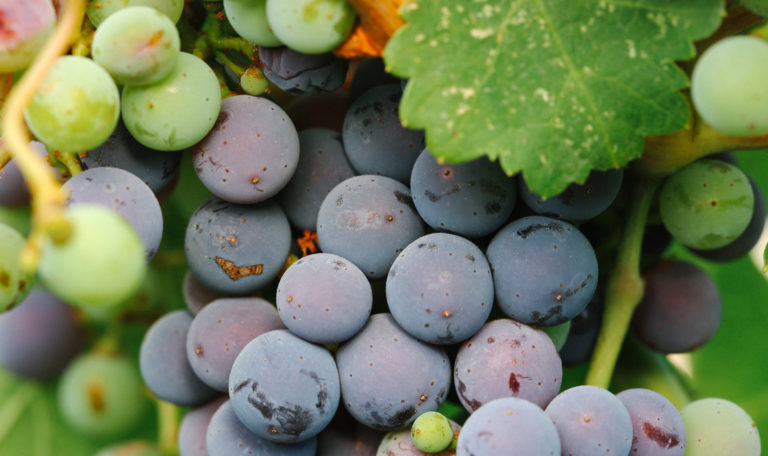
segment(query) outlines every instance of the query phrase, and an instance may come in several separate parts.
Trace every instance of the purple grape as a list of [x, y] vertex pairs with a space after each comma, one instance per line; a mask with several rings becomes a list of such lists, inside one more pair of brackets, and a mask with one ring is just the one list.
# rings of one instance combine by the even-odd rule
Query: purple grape
[[115, 129], [108, 139], [98, 147], [80, 156], [80, 160], [84, 169], [103, 167], [120, 168], [133, 174], [142, 180], [154, 193], [158, 193], [168, 185], [178, 173], [182, 152], [158, 151], [148, 148], [134, 139], [120, 119]]
[[607, 209], [613, 202], [617, 196], [623, 180], [623, 169], [612, 169], [605, 171], [593, 170], [583, 184], [572, 184], [559, 194], [545, 199], [532, 192], [523, 179], [520, 180], [520, 195], [525, 204], [539, 214], [575, 222], [592, 219]]
[[649, 456], [683, 456], [686, 448], [686, 433], [682, 417], [672, 403], [663, 396], [651, 390], [638, 388], [621, 391], [616, 396], [628, 410], [633, 426], [633, 440], [630, 454]]
[[0, 314], [0, 364], [5, 370], [22, 377], [36, 379], [47, 379], [57, 376], [78, 353], [80, 346], [80, 339], [77, 326], [72, 309], [54, 295], [44, 291], [32, 290], [19, 305], [8, 311]]
[[[506, 456], [510, 455], [539, 456], [559, 456], [561, 452], [561, 444], [558, 431], [548, 416], [534, 404], [522, 399], [509, 397], [492, 400], [472, 413], [463, 426], [458, 438], [456, 456]], [[563, 455], [571, 455], [563, 449]]]
[[344, 120], [343, 133], [344, 148], [354, 169], [361, 174], [373, 174], [385, 176], [395, 179], [405, 184], [409, 183], [414, 163], [424, 147], [424, 133], [419, 130], [411, 130], [402, 126], [398, 114], [399, 104], [402, 93], [399, 84], [386, 84], [369, 89], [353, 102]]
[[224, 392], [228, 391], [229, 376], [233, 363], [243, 347], [256, 337], [271, 330], [284, 328], [275, 307], [267, 301], [258, 297], [249, 298], [223, 298], [212, 302], [204, 308], [194, 317], [188, 332], [186, 342], [186, 353], [191, 367], [198, 377], [211, 388]]
[[358, 62], [355, 68], [353, 77], [350, 84], [349, 91], [350, 98], [354, 100], [371, 88], [387, 84], [400, 84], [400, 79], [386, 72], [384, 62], [382, 58], [368, 58]]
[[206, 435], [210, 420], [214, 414], [223, 403], [227, 401], [227, 396], [222, 396], [198, 407], [192, 409], [187, 412], [180, 424], [178, 436], [178, 444], [180, 456], [208, 456], [206, 449]]
[[414, 338], [400, 328], [390, 314], [376, 314], [371, 317], [361, 332], [340, 346], [336, 355], [344, 405], [354, 418], [367, 426], [380, 430], [398, 430], [408, 426], [422, 413], [437, 410], [446, 398], [451, 379], [450, 360], [444, 351]]
[[411, 242], [424, 234], [422, 222], [413, 207], [409, 189], [404, 185], [391, 178], [369, 175], [363, 175], [350, 178], [337, 185], [325, 198], [318, 213], [317, 230], [319, 245], [324, 252], [336, 254], [350, 260], [362, 270], [370, 280], [384, 278], [397, 255]]
[[339, 375], [333, 357], [326, 349], [303, 340], [286, 330], [275, 330], [260, 335], [251, 341], [239, 354], [232, 368], [229, 380], [229, 393], [233, 410], [242, 423], [261, 438], [280, 443], [291, 443], [304, 441], [313, 438], [329, 424], [337, 410], [340, 397]]
[[470, 241], [459, 236], [445, 233], [432, 233], [421, 237], [412, 242], [397, 256], [388, 273], [386, 284], [386, 298], [393, 317], [403, 329], [413, 336], [425, 342], [436, 344], [449, 344], [458, 343], [470, 337], [479, 330], [486, 321], [491, 311], [494, 295], [493, 282], [490, 267], [481, 250]]
[[463, 343], [456, 356], [454, 370], [454, 383], [461, 403], [467, 411], [472, 412], [492, 400], [504, 397], [515, 397], [527, 400], [543, 408], [558, 394], [562, 380], [562, 364], [553, 342], [546, 333], [510, 319], [501, 319], [487, 323], [474, 336]]
[[205, 288], [194, 276], [191, 271], [187, 271], [184, 276], [182, 292], [188, 309], [195, 316], [204, 307], [211, 302], [217, 299], [224, 297], [224, 295]]
[[318, 447], [317, 456], [376, 456], [377, 448], [386, 434], [382, 431], [378, 431], [368, 427], [357, 421], [346, 412], [344, 408], [340, 408], [332, 421], [318, 436]]
[[714, 282], [705, 271], [690, 263], [677, 260], [663, 260], [645, 272], [645, 292], [642, 300], [636, 309], [632, 323], [632, 330], [646, 345], [662, 353], [680, 353], [692, 351], [704, 344], [715, 334], [720, 324], [722, 313], [722, 304], [720, 295]]
[[564, 391], [554, 398], [545, 409], [557, 428], [562, 448], [562, 455], [587, 456], [599, 454], [630, 455], [633, 432], [632, 422], [628, 411], [619, 399], [607, 390], [595, 386], [581, 385]]
[[224, 200], [239, 204], [251, 204], [260, 202], [272, 197], [289, 182], [296, 168], [299, 157], [299, 144], [298, 135], [291, 119], [277, 104], [265, 98], [246, 95], [239, 95], [224, 99], [215, 125], [205, 138], [192, 147], [192, 157], [195, 170], [202, 183], [215, 195]]
[[284, 46], [274, 47], [263, 47], [259, 48], [259, 57], [264, 66], [263, 71], [266, 78], [291, 95], [306, 96], [336, 91], [345, 83], [349, 61], [336, 57], [333, 53], [311, 54], [305, 54]]
[[[29, 203], [30, 199], [30, 194], [25, 180], [13, 157], [6, 165], [0, 168], [0, 206], [19, 206]], [[42, 160], [46, 160], [46, 166], [51, 166], [47, 164], [48, 152], [43, 144], [37, 141], [31, 141], [29, 144]]]
[[276, 203], [268, 201], [255, 205], [236, 205], [211, 196], [199, 206], [192, 215], [186, 230], [185, 252], [188, 265], [197, 280], [204, 286], [216, 292], [229, 295], [243, 295], [252, 293], [270, 283], [281, 271], [288, 256], [291, 243], [290, 225], [284, 213]]
[[420, 215], [426, 223], [436, 230], [447, 231], [473, 238], [490, 235], [502, 226], [508, 219], [514, 208], [517, 197], [516, 179], [506, 175], [498, 164], [483, 158], [459, 164], [438, 163], [428, 149], [424, 149], [413, 166], [410, 182], [414, 203]]
[[370, 315], [373, 297], [370, 284], [361, 270], [349, 261], [339, 256], [326, 253], [317, 253], [303, 258], [294, 263], [285, 271], [278, 284], [276, 301], [280, 319], [291, 332], [308, 341], [320, 344], [338, 343], [347, 340], [362, 329]]
[[570, 367], [586, 363], [592, 355], [596, 343], [599, 330], [602, 322], [603, 310], [603, 305], [601, 297], [596, 293], [592, 300], [582, 312], [571, 320], [571, 325], [568, 336], [563, 346], [559, 352], [564, 366]]
[[496, 301], [500, 309], [511, 318], [524, 323], [540, 326], [550, 326], [559, 324], [571, 319], [580, 313], [590, 301], [596, 289], [598, 277], [598, 266], [595, 252], [586, 237], [575, 227], [569, 223], [546, 217], [532, 216], [519, 219], [509, 224], [496, 233], [487, 248], [487, 258], [493, 270]]
[[154, 193], [141, 179], [127, 171], [118, 168], [104, 167], [97, 167], [82, 172], [69, 179], [63, 186], [65, 190], [69, 192], [69, 205], [88, 204], [97, 204], [111, 209], [125, 218], [136, 231], [144, 244], [146, 256], [148, 263], [153, 258], [160, 244], [163, 232], [163, 217], [159, 203]]
[[317, 440], [313, 438], [299, 443], [291, 444], [278, 444], [258, 436], [245, 427], [234, 413], [230, 401], [226, 401], [218, 409], [211, 418], [206, 435], [206, 447], [208, 455], [227, 456], [315, 456]]
[[316, 231], [316, 225], [319, 208], [326, 195], [338, 184], [344, 180], [357, 175], [350, 165], [344, 152], [341, 137], [337, 132], [323, 128], [313, 128], [299, 131], [300, 154], [299, 161], [295, 173], [287, 185], [279, 193], [276, 198], [293, 225], [300, 230], [307, 230]]
[[139, 357], [139, 364], [142, 376], [146, 385], [158, 398], [177, 405], [188, 406], [197, 405], [207, 402], [216, 396], [217, 392], [205, 385], [196, 375], [189, 363], [186, 353], [186, 344], [187, 334], [192, 321], [192, 316], [184, 310], [179, 310], [168, 313], [152, 324], [145, 335], [141, 345]]

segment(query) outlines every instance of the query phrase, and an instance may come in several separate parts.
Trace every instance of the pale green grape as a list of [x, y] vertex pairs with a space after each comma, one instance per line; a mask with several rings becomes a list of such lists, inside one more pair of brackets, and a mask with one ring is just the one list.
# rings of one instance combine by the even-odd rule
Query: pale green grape
[[122, 9], [110, 16], [99, 26], [94, 35], [92, 45], [92, 56], [95, 61], [109, 72], [118, 84], [141, 85], [151, 84], [167, 76], [175, 65], [180, 51], [180, 37], [174, 23], [165, 15], [152, 8], [143, 6], [135, 6]]
[[265, 93], [269, 86], [269, 82], [259, 68], [252, 67], [247, 69], [240, 77], [240, 86], [245, 93], [250, 95], [257, 96]]
[[213, 72], [205, 62], [191, 54], [180, 52], [176, 66], [167, 77], [155, 84], [148, 86], [125, 86], [122, 95], [122, 109], [123, 121], [133, 137], [145, 146], [157, 150], [173, 151], [185, 149], [200, 141], [211, 129], [217, 120], [221, 104], [221, 94], [218, 80]]
[[759, 38], [741, 35], [728, 37], [719, 41], [705, 51], [698, 60], [693, 70], [691, 82], [691, 95], [696, 110], [706, 122], [716, 129], [730, 135], [743, 136], [759, 135], [768, 132], [768, 42]]
[[544, 331], [552, 340], [555, 346], [558, 351], [563, 347], [568, 336], [571, 326], [571, 319], [565, 322], [554, 326], [547, 326], [539, 328]]
[[707, 398], [695, 401], [682, 408], [680, 412], [685, 426], [686, 434], [686, 456], [723, 456], [727, 455], [750, 456], [759, 456], [761, 452], [761, 444], [757, 428], [751, 417], [739, 406], [725, 399]]
[[281, 45], [282, 43], [274, 34], [267, 20], [266, 11], [266, 0], [224, 0], [223, 5], [225, 14], [235, 32], [243, 38], [258, 46], [263, 46], [272, 47]]
[[87, 7], [86, 12], [90, 21], [97, 27], [109, 16], [119, 10], [125, 8], [132, 6], [147, 6], [152, 7], [165, 14], [171, 19], [173, 23], [177, 22], [181, 16], [184, 5], [184, 0], [95, 0], [87, 2]]
[[69, 303], [84, 306], [105, 306], [115, 304], [130, 297], [138, 288], [142, 281], [146, 271], [144, 246], [138, 235], [126, 220], [116, 213], [102, 206], [83, 204], [67, 208], [66, 215], [72, 227], [71, 237], [62, 243], [57, 243], [47, 238], [43, 246], [38, 272], [50, 291]]
[[677, 172], [666, 181], [660, 191], [660, 213], [663, 224], [673, 237], [685, 246], [700, 249], [712, 249], [721, 247], [733, 241], [745, 230], [752, 216], [754, 201], [754, 193], [746, 175], [733, 165], [714, 160], [698, 160]]
[[23, 272], [19, 263], [19, 256], [25, 244], [25, 239], [15, 230], [7, 225], [0, 223], [0, 312], [10, 309], [23, 300], [30, 288], [32, 276]]
[[415, 446], [421, 450], [428, 453], [437, 453], [446, 449], [451, 445], [454, 436], [451, 424], [447, 417], [436, 411], [422, 413], [414, 422], [411, 428], [411, 438]]
[[266, 8], [268, 21], [275, 35], [287, 46], [302, 53], [313, 54], [329, 52], [345, 41], [351, 30], [355, 19], [355, 10], [344, 0], [267, 0]]
[[55, 12], [50, 0], [26, 0], [24, 1], [6, 1], [0, 2], [0, 30], [2, 38], [0, 42], [0, 73], [13, 72], [21, 70], [27, 67], [35, 57], [53, 30], [55, 19]]
[[46, 76], [25, 112], [25, 118], [28, 126], [34, 135], [49, 148], [69, 152], [79, 152], [92, 149], [100, 145], [110, 136], [117, 124], [120, 112], [120, 102], [117, 86], [108, 73], [91, 59], [77, 56], [62, 56], [57, 59], [48, 75]]
[[63, 373], [58, 386], [58, 398], [59, 408], [64, 418], [72, 427], [89, 436], [110, 438], [126, 434], [138, 424], [146, 405], [146, 398], [142, 381], [137, 366], [133, 365], [126, 356], [99, 354], [83, 354], [73, 361]]

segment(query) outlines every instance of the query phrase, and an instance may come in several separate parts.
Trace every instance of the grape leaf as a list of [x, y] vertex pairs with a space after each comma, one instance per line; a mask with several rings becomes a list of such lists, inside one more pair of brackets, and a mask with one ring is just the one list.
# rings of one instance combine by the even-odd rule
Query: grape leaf
[[94, 454], [97, 447], [85, 437], [79, 435], [62, 422], [57, 410], [54, 387], [51, 385], [19, 380], [0, 369], [0, 455], [29, 456], [72, 455], [76, 456]]
[[464, 162], [484, 155], [498, 160], [509, 175], [522, 171], [527, 183], [536, 192], [547, 197], [561, 192], [571, 182], [583, 183], [591, 169], [619, 167], [642, 154], [644, 135], [669, 133], [682, 129], [689, 115], [688, 105], [680, 90], [688, 86], [688, 78], [672, 61], [693, 58], [695, 51], [692, 41], [710, 35], [718, 26], [724, 11], [724, 0], [474, 0], [413, 0], [399, 10], [406, 22], [390, 40], [383, 52], [388, 71], [409, 79], [400, 107], [400, 118], [407, 127], [425, 129], [427, 145], [433, 154], [448, 162]]
[[768, 0], [742, 0], [741, 3], [743, 5], [754, 13], [764, 17], [768, 17]]

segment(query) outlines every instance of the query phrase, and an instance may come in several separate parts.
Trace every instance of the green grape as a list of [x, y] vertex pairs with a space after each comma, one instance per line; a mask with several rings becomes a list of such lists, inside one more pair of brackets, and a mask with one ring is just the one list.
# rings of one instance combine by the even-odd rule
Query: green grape
[[42, 83], [25, 112], [25, 118], [28, 126], [34, 135], [49, 148], [69, 152], [76, 152], [90, 150], [102, 144], [111, 134], [116, 127], [120, 112], [120, 102], [117, 86], [108, 73], [91, 59], [72, 55], [59, 57]]
[[137, 367], [125, 356], [98, 354], [83, 354], [71, 363], [63, 373], [58, 386], [58, 402], [60, 411], [67, 422], [78, 431], [93, 437], [111, 438], [127, 434], [138, 424], [146, 405], [146, 398], [142, 381]]
[[747, 177], [741, 170], [732, 165], [714, 160], [699, 160], [682, 169], [670, 177], [661, 188], [659, 209], [662, 222], [671, 235], [683, 245], [698, 249], [713, 249], [721, 247], [733, 241], [745, 230], [752, 216], [754, 201], [754, 193]]
[[223, 5], [225, 14], [235, 32], [246, 40], [256, 45], [269, 47], [280, 46], [282, 43], [274, 34], [267, 20], [266, 11], [266, 0], [224, 0]]
[[92, 45], [92, 58], [111, 74], [118, 84], [145, 85], [154, 83], [168, 75], [175, 65], [180, 51], [180, 37], [174, 23], [165, 15], [152, 8], [143, 6], [135, 6], [120, 10], [108, 18], [99, 26], [94, 35]]
[[122, 95], [122, 109], [123, 121], [133, 137], [146, 146], [156, 150], [173, 151], [185, 149], [200, 141], [210, 131], [218, 117], [221, 104], [221, 94], [218, 80], [209, 66], [202, 60], [189, 53], [180, 52], [176, 66], [166, 78], [151, 86], [125, 86]]
[[437, 412], [425, 412], [418, 417], [414, 422], [411, 428], [411, 438], [415, 446], [421, 450], [428, 453], [437, 453], [444, 450], [450, 446], [453, 440], [454, 434], [450, 421], [443, 415]]
[[135, 6], [146, 6], [154, 8], [168, 16], [174, 24], [178, 21], [181, 16], [184, 5], [184, 0], [95, 0], [87, 2], [86, 12], [89, 19], [94, 26], [99, 27], [102, 22], [110, 15], [124, 8]]
[[681, 409], [680, 413], [684, 422], [686, 433], [686, 456], [721, 456], [725, 455], [756, 456], [761, 455], [761, 444], [758, 431], [752, 418], [739, 406], [725, 399], [707, 398], [692, 402]]
[[696, 110], [707, 123], [724, 133], [739, 136], [749, 136], [758, 135], [768, 132], [768, 42], [759, 38], [741, 35], [728, 37], [719, 41], [705, 51], [698, 60], [693, 70], [691, 82], [691, 96]]
[[315, 54], [329, 52], [345, 41], [351, 30], [355, 19], [355, 10], [344, 0], [267, 0], [267, 19], [275, 34], [285, 45], [299, 52], [310, 54]]
[[246, 94], [256, 96], [265, 93], [269, 86], [269, 82], [264, 75], [260, 68], [252, 67], [246, 70], [241, 76], [240, 81], [240, 85], [242, 89]]
[[43, 245], [38, 274], [47, 285], [50, 291], [69, 303], [84, 306], [105, 306], [115, 304], [130, 297], [138, 288], [144, 277], [146, 270], [144, 245], [138, 235], [126, 220], [116, 213], [102, 206], [83, 204], [70, 207], [66, 210], [66, 216], [72, 227], [71, 236], [66, 241], [57, 243], [50, 239], [46, 239]]
[[552, 340], [555, 345], [556, 349], [559, 351], [564, 345], [569, 333], [571, 325], [571, 319], [565, 322], [558, 325], [553, 326], [541, 327], [540, 329], [544, 331]]
[[142, 441], [132, 441], [111, 446], [101, 450], [94, 456], [163, 456], [163, 453], [154, 445], [150, 443]]
[[53, 30], [55, 21], [55, 12], [50, 0], [28, 0], [24, 1], [10, 1], [0, 2], [0, 11], [2, 38], [0, 42], [0, 73], [8, 73], [22, 70], [30, 64]]
[[25, 239], [15, 230], [7, 225], [0, 223], [0, 312], [13, 308], [16, 304], [20, 303], [29, 291], [32, 275], [24, 273], [19, 263], [19, 256], [25, 244]]

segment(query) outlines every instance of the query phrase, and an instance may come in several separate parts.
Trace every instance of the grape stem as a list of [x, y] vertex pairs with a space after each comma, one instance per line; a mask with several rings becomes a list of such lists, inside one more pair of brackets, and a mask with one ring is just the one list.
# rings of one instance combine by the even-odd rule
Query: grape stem
[[178, 442], [177, 442], [179, 427], [179, 408], [173, 404], [157, 399], [158, 417], [159, 426], [158, 445], [161, 451], [166, 454], [178, 454]]
[[65, 194], [60, 185], [29, 145], [30, 135], [24, 120], [24, 110], [31, 100], [58, 57], [66, 52], [73, 39], [78, 35], [85, 12], [85, 0], [67, 0], [63, 5], [59, 24], [34, 61], [13, 89], [7, 101], [2, 122], [5, 141], [31, 190], [33, 215], [33, 228], [21, 257], [21, 267], [28, 271], [35, 271], [40, 254], [40, 246], [45, 235], [51, 235], [58, 241], [66, 241], [72, 228], [63, 216]]
[[69, 152], [64, 152], [55, 150], [53, 154], [57, 161], [59, 161], [66, 169], [70, 176], [75, 176], [83, 171], [82, 166], [75, 153]]
[[644, 284], [639, 271], [642, 242], [648, 216], [660, 179], [655, 178], [636, 173], [632, 176], [635, 180], [631, 182], [628, 215], [617, 254], [617, 260], [606, 287], [605, 308], [602, 323], [586, 380], [587, 384], [608, 388], [623, 342], [629, 327], [634, 310], [641, 300], [644, 292]]

